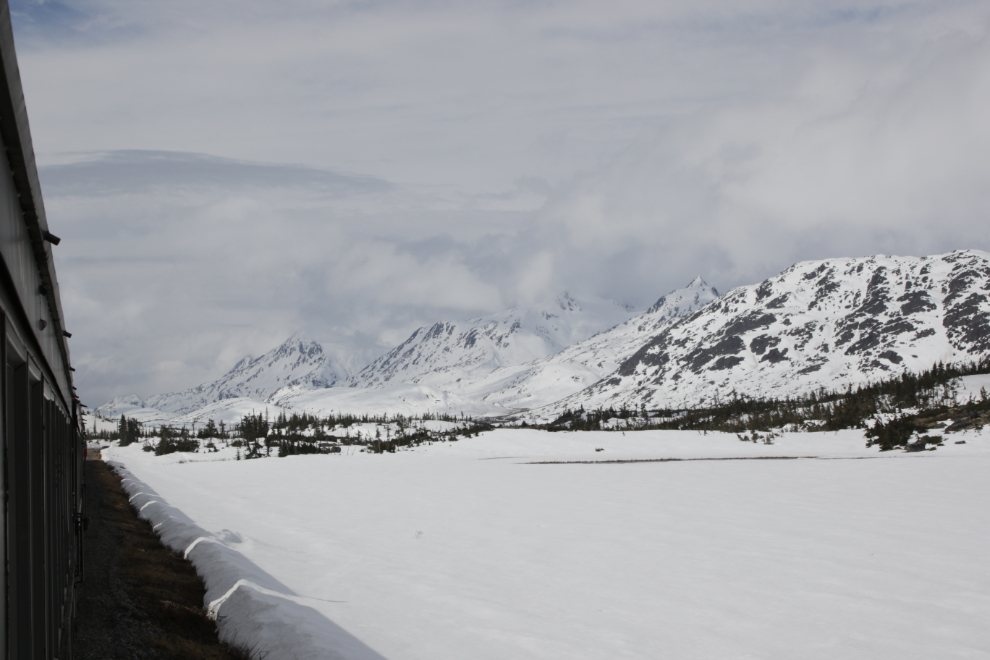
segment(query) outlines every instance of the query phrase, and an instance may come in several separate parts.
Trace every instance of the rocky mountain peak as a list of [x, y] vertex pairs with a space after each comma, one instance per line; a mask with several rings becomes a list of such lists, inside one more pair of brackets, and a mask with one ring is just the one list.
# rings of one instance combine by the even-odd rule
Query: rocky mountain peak
[[611, 301], [590, 297], [578, 297], [566, 292], [549, 301], [513, 308], [500, 313], [471, 319], [467, 321], [444, 321], [415, 330], [406, 341], [375, 361], [350, 380], [352, 387], [378, 388], [397, 383], [415, 383], [446, 387], [479, 379], [497, 369], [526, 363], [547, 357], [629, 318], [631, 311]]
[[156, 395], [142, 401], [136, 396], [120, 397], [97, 409], [100, 413], [124, 406], [150, 408], [167, 413], [180, 414], [191, 412], [214, 402], [241, 397], [264, 401], [284, 387], [297, 387], [305, 389], [330, 387], [349, 377], [353, 371], [339, 355], [329, 355], [321, 344], [302, 333], [297, 333], [260, 357], [243, 357], [232, 369], [219, 379], [182, 391]]
[[655, 314], [660, 313], [669, 318], [684, 316], [698, 309], [719, 296], [718, 291], [713, 287], [709, 287], [702, 277], [698, 276], [682, 289], [676, 290], [662, 297], [647, 310], [647, 314]]
[[556, 405], [680, 407], [695, 407], [737, 395], [782, 397], [821, 388], [840, 388], [894, 375], [906, 369], [921, 370], [937, 362], [969, 361], [990, 354], [990, 254], [971, 250], [926, 257], [880, 256], [801, 262], [760, 283], [736, 288], [701, 310], [663, 329], [618, 367], [610, 377]]

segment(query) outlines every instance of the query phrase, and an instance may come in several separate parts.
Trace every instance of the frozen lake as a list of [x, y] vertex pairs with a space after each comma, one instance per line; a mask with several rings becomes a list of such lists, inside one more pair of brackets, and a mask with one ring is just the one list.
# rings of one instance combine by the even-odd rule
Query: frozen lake
[[[655, 658], [899, 658], [989, 658], [990, 649], [990, 431], [948, 436], [946, 447], [915, 455], [866, 449], [862, 433], [788, 434], [771, 446], [740, 442], [735, 436], [690, 432], [550, 433], [528, 430], [503, 430], [392, 455], [347, 454], [232, 461], [230, 453], [155, 457], [136, 446], [106, 450], [103, 457], [126, 465], [135, 502], [175, 547], [184, 548], [205, 577], [224, 632], [277, 657], [452, 660]], [[787, 457], [795, 460], [717, 460], [581, 464], [536, 464], [532, 461]]]

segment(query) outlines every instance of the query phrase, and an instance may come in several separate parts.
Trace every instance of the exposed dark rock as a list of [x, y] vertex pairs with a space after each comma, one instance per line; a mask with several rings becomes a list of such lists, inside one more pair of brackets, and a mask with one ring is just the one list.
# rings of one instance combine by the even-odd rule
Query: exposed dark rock
[[773, 294], [773, 286], [770, 280], [767, 280], [760, 285], [756, 290], [756, 301], [757, 303], [761, 302], [768, 297]]
[[834, 279], [834, 270], [830, 271], [816, 283], [817, 289], [816, 295], [814, 299], [809, 305], [809, 309], [817, 307], [821, 301], [827, 298], [840, 288], [840, 284]]
[[956, 348], [965, 349], [972, 353], [976, 353], [990, 350], [990, 312], [985, 311], [987, 297], [979, 293], [971, 293], [964, 301], [947, 309], [943, 321], [949, 339]]
[[776, 348], [772, 348], [759, 362], [768, 362], [771, 364], [775, 364], [784, 361], [789, 361], [789, 358], [785, 357], [789, 349], [784, 347], [783, 352]]
[[846, 327], [836, 339], [835, 345], [837, 348], [853, 340], [857, 335], [855, 327]]
[[786, 293], [775, 298], [766, 304], [766, 309], [778, 309], [783, 307], [786, 303], [790, 296], [790, 294]]
[[882, 328], [882, 332], [888, 336], [904, 334], [915, 330], [916, 326], [907, 320], [901, 317], [900, 317], [889, 320]]
[[745, 350], [745, 345], [742, 339], [738, 336], [731, 336], [723, 339], [709, 348], [698, 348], [688, 354], [682, 361], [693, 373], [699, 373], [706, 364], [713, 359], [725, 355], [735, 355]]
[[478, 331], [476, 328], [472, 328], [463, 338], [462, 343], [462, 347], [469, 348], [474, 347], [477, 341], [478, 335]]
[[884, 313], [887, 309], [887, 305], [890, 301], [889, 290], [887, 286], [888, 281], [885, 274], [886, 270], [882, 266], [875, 271], [867, 288], [866, 296], [858, 311], [859, 313], [871, 316], [875, 316]]
[[954, 271], [952, 277], [948, 283], [948, 294], [943, 303], [947, 307], [951, 305], [967, 291], [978, 280], [983, 278], [979, 272], [973, 269], [968, 268], [957, 272]]
[[823, 263], [816, 269], [805, 274], [803, 277], [804, 280], [811, 280], [816, 278], [823, 274], [829, 268], [828, 264]]
[[780, 337], [764, 334], [753, 339], [750, 343], [750, 350], [751, 350], [758, 355], [762, 355], [767, 349], [777, 346], [781, 341]]
[[936, 305], [932, 301], [926, 290], [916, 290], [905, 294], [896, 299], [904, 304], [901, 305], [901, 313], [906, 316], [919, 312], [930, 311], [936, 309]]
[[725, 325], [722, 331], [723, 336], [739, 335], [756, 329], [765, 328], [776, 322], [777, 318], [772, 314], [765, 314], [754, 312], [743, 316]]
[[899, 354], [892, 350], [888, 350], [880, 354], [878, 358], [886, 359], [891, 362], [895, 364], [900, 364], [903, 362], [903, 358]]
[[800, 350], [809, 342], [814, 335], [814, 332], [817, 327], [816, 323], [812, 321], [806, 323], [802, 326], [793, 329], [786, 333], [795, 338], [795, 348]]
[[862, 353], [878, 346], [883, 342], [883, 335], [875, 331], [869, 331], [859, 337], [859, 341], [846, 349], [846, 355], [855, 355], [858, 353]]
[[667, 330], [658, 335], [622, 363], [616, 373], [621, 376], [628, 376], [633, 375], [640, 364], [649, 367], [663, 367], [670, 359], [668, 348], [670, 341], [670, 332]]
[[710, 367], [710, 370], [715, 371], [729, 369], [744, 361], [744, 358], [737, 356], [725, 356], [718, 359], [712, 367]]
[[844, 353], [848, 355], [860, 354], [878, 346], [882, 343], [884, 337], [879, 327], [880, 323], [874, 319], [866, 319], [859, 324], [860, 333], [859, 339], [850, 346]]
[[656, 302], [656, 303], [647, 310], [647, 313], [654, 313], [663, 307], [666, 302], [666, 296], [661, 296]]

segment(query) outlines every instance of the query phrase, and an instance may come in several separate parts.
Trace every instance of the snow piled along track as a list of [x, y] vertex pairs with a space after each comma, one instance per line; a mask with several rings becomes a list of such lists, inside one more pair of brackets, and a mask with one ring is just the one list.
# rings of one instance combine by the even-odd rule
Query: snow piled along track
[[[990, 524], [990, 430], [949, 436], [938, 451], [907, 454], [866, 449], [862, 432], [788, 434], [769, 445], [740, 442], [735, 436], [691, 432], [563, 433], [503, 429], [447, 444], [436, 444], [392, 455], [348, 454], [237, 461], [214, 461], [218, 454], [154, 456], [135, 446], [105, 450], [104, 456], [122, 465], [132, 500], [170, 547], [187, 554], [207, 581], [207, 604], [217, 616], [222, 634], [273, 658], [339, 658], [389, 660], [672, 658], [990, 658]], [[532, 462], [680, 458], [741, 458], [792, 456], [871, 460], [765, 460], [536, 465]]]

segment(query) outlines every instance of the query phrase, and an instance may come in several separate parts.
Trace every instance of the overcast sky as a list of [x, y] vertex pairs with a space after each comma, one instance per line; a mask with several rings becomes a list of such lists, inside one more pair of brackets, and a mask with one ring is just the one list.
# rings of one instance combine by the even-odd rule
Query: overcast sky
[[419, 325], [498, 311], [566, 290], [644, 307], [699, 274], [721, 290], [759, 281], [800, 260], [873, 254], [933, 254], [960, 248], [990, 249], [990, 2], [778, 1], [541, 1], [91, 0], [10, 0], [20, 67], [50, 227], [64, 239], [55, 256], [81, 399], [93, 407], [115, 395], [183, 389], [213, 379], [246, 354], [260, 355], [297, 330], [348, 349], [358, 363], [401, 341]]

